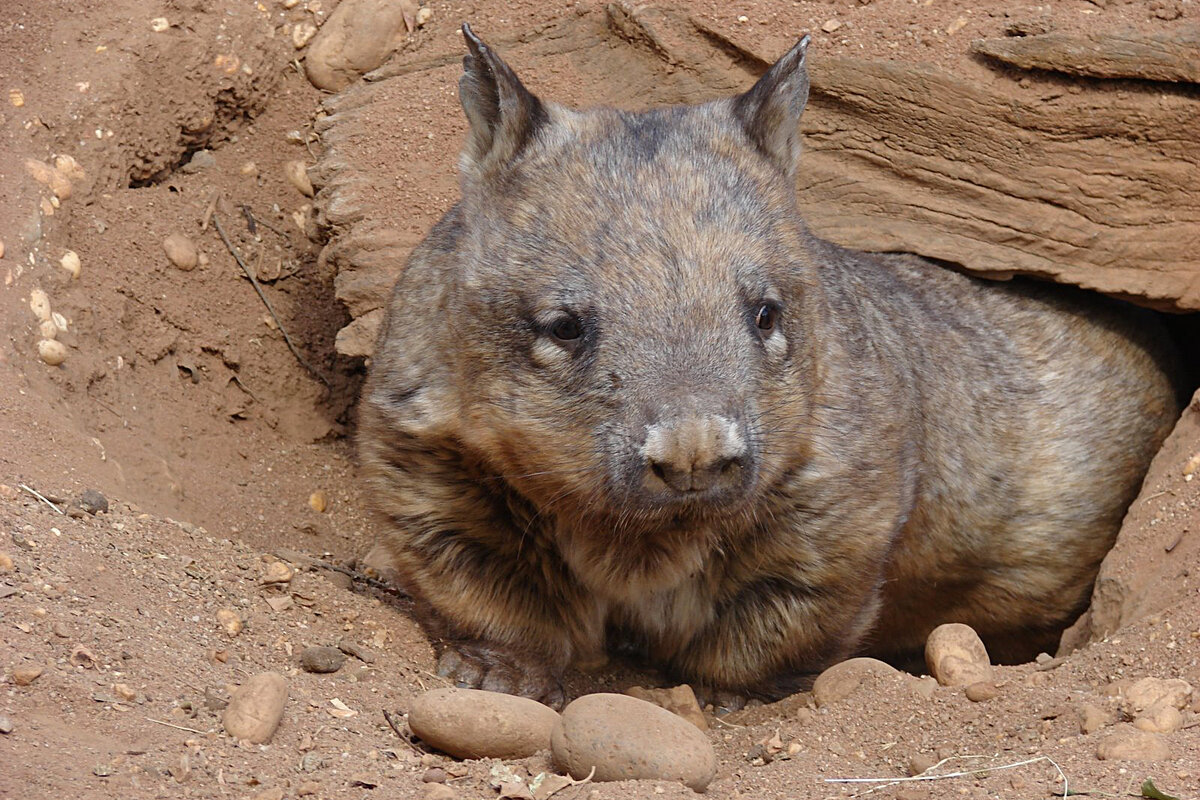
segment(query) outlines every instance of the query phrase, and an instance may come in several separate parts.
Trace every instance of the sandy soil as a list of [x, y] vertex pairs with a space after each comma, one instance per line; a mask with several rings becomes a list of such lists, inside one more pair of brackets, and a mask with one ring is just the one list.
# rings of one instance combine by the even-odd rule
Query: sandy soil
[[[297, 24], [322, 21], [337, 3], [218, 0], [8, 0], [0, 22], [0, 562], [0, 797], [424, 797], [428, 770], [439, 767], [458, 798], [497, 798], [488, 778], [498, 761], [459, 762], [426, 751], [388, 726], [383, 710], [399, 721], [416, 694], [437, 685], [430, 646], [395, 594], [342, 572], [370, 547], [373, 524], [355, 477], [351, 439], [362, 361], [336, 356], [333, 337], [350, 318], [337, 302], [307, 198], [284, 175], [286, 161], [314, 163], [321, 145], [312, 128], [322, 97], [297, 69], [291, 31]], [[1070, 790], [1105, 796], [1138, 795], [1145, 779], [1179, 798], [1200, 796], [1200, 695], [1182, 711], [1183, 729], [1159, 737], [1167, 750], [1145, 760], [1099, 759], [1102, 743], [1133, 730], [1121, 699], [1133, 680], [1180, 677], [1200, 689], [1200, 583], [1195, 570], [1200, 484], [1183, 474], [1200, 445], [1195, 402], [1137, 500], [1107, 574], [1142, 591], [1119, 632], [1064, 659], [999, 669], [997, 696], [982, 703], [918, 679], [872, 683], [844, 700], [818, 708], [806, 694], [712, 722], [720, 769], [712, 797], [846, 797], [867, 791], [871, 785], [826, 783], [832, 777], [900, 777], [945, 758], [938, 770], [993, 768], [967, 777], [891, 785], [874, 793], [882, 797], [1047, 797]], [[819, 50], [934, 62], [984, 80], [996, 73], [967, 54], [967, 42], [1014, 25], [1076, 30], [1119, 25], [1149, 30], [1200, 18], [1200, 8], [1186, 0], [1064, 2], [1038, 5], [952, 0], [895, 0], [728, 4], [697, 0], [688, 10], [780, 53], [800, 31], [814, 30]], [[384, 127], [396, 158], [430, 161], [402, 214], [422, 231], [455, 199], [454, 155], [464, 124], [443, 109], [454, 86], [414, 86], [413, 117]], [[431, 1], [432, 20], [401, 43], [404, 53], [449, 48], [464, 18], [489, 37], [519, 36], [564, 12], [522, 0], [502, 6]], [[285, 673], [291, 691], [282, 726], [269, 745], [242, 745], [223, 734], [219, 712], [235, 685], [263, 669]], [[684, 797], [691, 791], [669, 783], [629, 782], [564, 788], [560, 798]], [[67, 358], [59, 367], [38, 359], [39, 321], [29, 306], [36, 289], [46, 293]], [[368, 648], [332, 675], [305, 673], [297, 661], [303, 647], [340, 643]], [[617, 667], [598, 676], [571, 676], [573, 693], [656, 681]], [[175, 232], [193, 239], [201, 256], [195, 269], [179, 270], [165, 256], [162, 241]], [[570, 73], [536, 74], [538, 89], [561, 100], [573, 97]], [[108, 497], [107, 512], [62, 514], [89, 488]], [[272, 318], [217, 228], [255, 272], [277, 319]], [[523, 775], [551, 768], [539, 757], [507, 765]], [[233, 611], [242, 628], [232, 634], [216, 618], [220, 609]], [[79, 256], [78, 278], [60, 265], [67, 250]], [[289, 565], [290, 580], [270, 582], [278, 562]], [[308, 366], [290, 353], [281, 325]]]

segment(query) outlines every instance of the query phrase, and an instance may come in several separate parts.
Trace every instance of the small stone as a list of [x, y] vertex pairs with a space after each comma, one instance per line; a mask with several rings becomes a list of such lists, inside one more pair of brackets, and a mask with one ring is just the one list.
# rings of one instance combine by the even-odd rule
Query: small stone
[[0, 734], [6, 735], [12, 733], [15, 727], [12, 721], [8, 716], [0, 715]]
[[75, 666], [87, 669], [95, 668], [97, 659], [93, 653], [86, 647], [82, 645], [77, 645], [72, 651], [69, 657], [70, 663]]
[[298, 24], [293, 27], [291, 35], [292, 41], [294, 48], [298, 50], [304, 48], [318, 32], [318, 28], [310, 22], [305, 21]]
[[65, 362], [69, 351], [63, 343], [53, 339], [43, 339], [38, 342], [38, 354], [41, 360], [48, 365], [53, 366], [58, 366]]
[[0, 573], [11, 572], [14, 568], [14, 563], [11, 557], [6, 553], [0, 551]]
[[382, 65], [403, 39], [402, 32], [406, 26], [405, 16], [413, 13], [413, 4], [388, 0], [342, 0], [325, 21], [309, 46], [305, 60], [305, 73], [311, 83], [318, 88], [330, 91], [340, 91], [365, 73]]
[[1125, 726], [1121, 727], [1099, 743], [1096, 754], [1099, 760], [1119, 760], [1158, 761], [1168, 759], [1171, 753], [1168, 744], [1159, 734], [1148, 732]]
[[425, 783], [445, 783], [448, 776], [445, 770], [439, 767], [434, 767], [426, 770], [420, 780]]
[[320, 784], [314, 781], [307, 781], [300, 784], [296, 790], [297, 797], [307, 797], [319, 794], [321, 788]]
[[78, 279], [81, 273], [81, 259], [75, 251], [67, 250], [61, 258], [60, 263], [61, 267], [69, 274], [72, 279]]
[[269, 741], [280, 723], [288, 695], [288, 684], [283, 676], [275, 672], [264, 672], [252, 676], [234, 693], [223, 715], [223, 725], [231, 737], [259, 744]]
[[1167, 702], [1160, 702], [1138, 715], [1133, 721], [1133, 726], [1140, 730], [1153, 733], [1172, 733], [1182, 728], [1184, 723], [1183, 716], [1179, 710]]
[[365, 646], [351, 640], [344, 640], [338, 643], [338, 648], [344, 653], [358, 659], [366, 664], [373, 664], [377, 659], [377, 654], [373, 651]]
[[30, 686], [44, 671], [42, 666], [32, 665], [13, 668], [11, 675], [13, 683], [18, 686]]
[[170, 26], [169, 20], [164, 17], [155, 17], [150, 22], [151, 31], [158, 33], [167, 30]]
[[324, 513], [328, 505], [326, 493], [320, 489], [311, 493], [308, 502], [309, 506], [318, 513]]
[[1102, 729], [1113, 721], [1112, 715], [1107, 711], [1095, 705], [1085, 703], [1078, 707], [1077, 712], [1081, 733], [1087, 735]]
[[1132, 716], [1141, 711], [1161, 704], [1165, 704], [1180, 710], [1188, 706], [1193, 694], [1193, 688], [1189, 683], [1181, 679], [1163, 679], [1148, 677], [1136, 681], [1125, 690], [1122, 705], [1123, 710]]
[[968, 685], [965, 689], [964, 693], [968, 700], [972, 702], [984, 702], [993, 699], [999, 695], [999, 690], [995, 683], [988, 681], [980, 681]]
[[222, 608], [217, 611], [215, 616], [218, 623], [228, 636], [233, 637], [237, 636], [243, 629], [243, 623], [239, 614], [234, 610], [230, 608]]
[[698, 792], [703, 791], [716, 775], [716, 757], [712, 746], [705, 734], [683, 719], [653, 704], [624, 695], [600, 693], [583, 696], [568, 704], [552, 734], [551, 743], [555, 764], [579, 781], [589, 777], [598, 781], [638, 779], [678, 780]]
[[443, 784], [429, 784], [426, 789], [424, 795], [422, 796], [423, 800], [455, 800], [458, 796], [456, 792], [450, 786]]
[[700, 707], [694, 692], [689, 685], [683, 684], [672, 688], [646, 688], [638, 686], [630, 687], [624, 693], [638, 699], [653, 703], [687, 720], [704, 732], [710, 728]]
[[335, 672], [341, 668], [345, 661], [346, 657], [338, 648], [325, 646], [311, 646], [302, 650], [299, 657], [300, 664], [305, 671], [313, 673], [323, 674]]
[[923, 774], [932, 768], [938, 763], [939, 759], [932, 755], [925, 753], [916, 753], [908, 759], [908, 768], [910, 776], [915, 776]]
[[261, 583], [266, 584], [277, 584], [290, 582], [294, 576], [295, 572], [292, 568], [282, 561], [273, 561], [268, 563], [264, 571]]
[[423, 6], [417, 10], [414, 19], [416, 27], [419, 28], [423, 27], [433, 18], [433, 9], [427, 6]]
[[829, 20], [822, 24], [821, 29], [827, 33], [833, 33], [842, 27], [842, 23], [835, 18]]
[[43, 321], [51, 320], [52, 316], [52, 311], [50, 301], [46, 292], [39, 288], [35, 288], [30, 291], [29, 307], [31, 311], [36, 318]]
[[985, 647], [977, 634], [970, 626], [960, 623], [951, 623], [938, 626], [928, 637], [925, 650], [926, 664], [932, 674], [942, 686], [965, 686], [976, 682], [993, 680], [993, 670]]
[[172, 233], [163, 240], [162, 247], [169, 261], [177, 268], [183, 271], [191, 271], [198, 265], [199, 256], [195, 243], [190, 238], [179, 233]]
[[310, 198], [314, 196], [314, 188], [308, 176], [307, 169], [303, 161], [292, 160], [285, 163], [284, 168], [285, 175], [290, 183], [303, 195]]
[[185, 173], [189, 174], [216, 166], [216, 159], [210, 151], [206, 150], [199, 150], [194, 153], [187, 163], [180, 169]]
[[136, 690], [124, 683], [117, 683], [112, 685], [112, 692], [118, 699], [127, 702], [133, 702], [137, 696]]
[[549, 747], [551, 731], [560, 717], [553, 709], [530, 699], [480, 690], [451, 688], [428, 691], [416, 698], [409, 711], [409, 725], [414, 733], [432, 747], [458, 758], [524, 758]]
[[819, 708], [842, 700], [858, 692], [865, 687], [872, 688], [878, 686], [881, 680], [900, 678], [901, 673], [889, 664], [873, 658], [860, 657], [849, 659], [829, 667], [816, 678], [812, 691], [814, 700]]
[[78, 497], [79, 505], [88, 513], [94, 515], [108, 512], [109, 508], [109, 503], [106, 497], [99, 491], [92, 489], [87, 489]]

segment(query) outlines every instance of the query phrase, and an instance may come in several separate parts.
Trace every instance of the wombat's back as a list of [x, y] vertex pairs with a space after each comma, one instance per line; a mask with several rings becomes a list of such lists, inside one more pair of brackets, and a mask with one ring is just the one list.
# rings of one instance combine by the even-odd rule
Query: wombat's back
[[915, 503], [890, 558], [882, 612], [872, 643], [877, 651], [892, 652], [920, 648], [928, 632], [943, 621], [963, 621], [980, 631], [998, 658], [1026, 658], [1047, 647], [1064, 621], [1083, 609], [1100, 560], [1111, 546], [1126, 508], [1137, 494], [1148, 464], [1178, 415], [1177, 362], [1162, 325], [1152, 312], [1068, 287], [1018, 280], [1002, 284], [969, 277], [913, 256], [868, 256], [827, 245], [831, 259], [845, 259], [825, 284], [832, 303], [848, 319], [873, 319], [870, 336], [906, 373], [918, 411], [909, 418], [920, 461]]

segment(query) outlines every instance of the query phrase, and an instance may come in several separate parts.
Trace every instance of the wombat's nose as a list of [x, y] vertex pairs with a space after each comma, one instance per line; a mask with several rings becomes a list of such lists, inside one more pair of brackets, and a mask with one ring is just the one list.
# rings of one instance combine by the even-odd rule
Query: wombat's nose
[[660, 489], [664, 486], [679, 493], [690, 493], [731, 488], [741, 483], [746, 451], [745, 439], [737, 423], [721, 416], [690, 416], [672, 423], [649, 425], [643, 448], [647, 469], [645, 481], [647, 488]]

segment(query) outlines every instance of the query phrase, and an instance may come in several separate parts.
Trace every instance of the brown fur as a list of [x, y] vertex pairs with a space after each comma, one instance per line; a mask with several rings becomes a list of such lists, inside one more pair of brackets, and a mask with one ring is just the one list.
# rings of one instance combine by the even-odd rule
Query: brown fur
[[462, 159], [463, 197], [414, 253], [395, 290], [362, 405], [360, 444], [363, 469], [385, 521], [382, 543], [434, 636], [447, 644], [440, 667], [462, 683], [560, 701], [559, 678], [568, 664], [600, 660], [615, 632], [638, 645], [652, 662], [711, 691], [780, 696], [846, 655], [911, 651], [937, 623], [961, 620], [1016, 656], [1077, 614], [1151, 457], [1176, 417], [1176, 399], [1152, 317], [1061, 286], [984, 283], [914, 257], [865, 255], [811, 237], [796, 211], [792, 177], [799, 166], [798, 119], [808, 95], [804, 40], [745, 95], [708, 104], [631, 114], [608, 109], [579, 112], [538, 100], [470, 30], [461, 98], [472, 126]]

